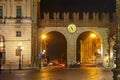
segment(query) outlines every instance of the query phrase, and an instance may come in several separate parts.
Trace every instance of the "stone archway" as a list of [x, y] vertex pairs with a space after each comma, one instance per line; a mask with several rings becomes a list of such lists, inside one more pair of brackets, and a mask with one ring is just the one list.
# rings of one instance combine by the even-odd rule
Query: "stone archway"
[[77, 53], [76, 55], [77, 61], [78, 62], [79, 62], [84, 65], [94, 64], [99, 63], [99, 64], [102, 63], [102, 59], [101, 61], [102, 57], [102, 52], [101, 48], [102, 46], [102, 42], [99, 36], [100, 35], [98, 35], [95, 33], [91, 31], [86, 31], [82, 33], [81, 33], [78, 38], [77, 41], [77, 51], [76, 49]]
[[67, 42], [65, 36], [61, 33], [57, 31], [50, 31], [46, 33], [44, 33], [46, 36], [46, 42], [45, 40], [46, 48], [46, 55], [45, 53], [46, 59], [47, 57], [50, 61], [51, 62], [55, 61], [59, 63], [62, 63], [67, 64]]
[[[85, 32], [91, 32], [89, 31], [93, 32], [100, 37], [101, 41], [101, 46], [102, 44], [101, 49], [103, 64], [104, 66], [106, 64], [105, 60], [106, 62], [106, 56], [103, 55], [108, 53], [107, 52], [107, 50], [106, 52], [108, 44], [107, 41], [107, 35], [106, 31], [109, 29], [105, 28], [101, 28], [91, 27], [92, 28], [86, 27], [77, 27], [77, 28], [76, 32], [72, 34], [68, 32], [67, 27], [44, 27], [46, 28], [40, 28], [38, 33], [40, 34], [38, 35], [45, 34], [46, 34], [50, 32], [55, 31], [60, 33], [65, 37], [67, 44], [67, 65], [69, 68], [69, 65], [76, 63], [77, 59], [76, 61], [77, 57], [76, 58], [77, 50], [77, 46], [75, 46], [79, 44], [77, 44], [77, 40], [80, 35], [81, 34]], [[42, 29], [42, 31], [40, 30]]]
[[57, 59], [59, 62], [63, 62], [66, 63], [67, 61], [66, 62], [67, 57], [66, 59], [67, 55], [67, 43], [65, 38], [64, 35], [63, 35], [60, 33], [56, 31], [52, 31], [52, 32], [47, 33], [48, 38], [47, 39], [47, 52], [49, 56], [53, 59]]

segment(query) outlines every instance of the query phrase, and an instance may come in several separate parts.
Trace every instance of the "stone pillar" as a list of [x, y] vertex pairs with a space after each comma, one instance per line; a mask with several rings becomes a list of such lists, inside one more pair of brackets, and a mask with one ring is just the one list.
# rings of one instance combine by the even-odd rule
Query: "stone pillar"
[[28, 0], [26, 0], [25, 4], [26, 6], [25, 5], [26, 9], [26, 18], [27, 16], [28, 9], [27, 11], [28, 7]]
[[14, 17], [14, 0], [11, 0], [10, 7], [11, 5], [11, 12], [10, 13], [11, 17]]
[[109, 58], [108, 47], [109, 49], [108, 45], [109, 47], [108, 43], [108, 39], [107, 41], [108, 35], [107, 37], [107, 32], [103, 33], [105, 35], [102, 36], [103, 40], [103, 46], [104, 44], [103, 49], [103, 66], [107, 68], [109, 65], [108, 64]]
[[40, 0], [38, 0], [38, 1], [37, 5], [38, 3], [37, 12], [38, 18], [40, 18]]
[[72, 34], [68, 39], [67, 44], [68, 42], [67, 47], [67, 64], [68, 68], [71, 64], [75, 64], [76, 62], [76, 42], [75, 38], [71, 38], [74, 36]]
[[[30, 6], [31, 5], [31, 1], [29, 0], [24, 0], [24, 13], [23, 17], [29, 17], [30, 19], [31, 15], [31, 7], [34, 7], [32, 6], [34, 5]], [[22, 11], [23, 11], [23, 10], [22, 9]]]
[[6, 0], [6, 17], [8, 17], [8, 0]]
[[10, 14], [11, 9], [10, 5], [10, 1], [7, 0], [7, 11], [6, 9], [7, 13], [7, 17], [8, 17], [12, 16]]
[[[38, 43], [38, 39], [37, 35], [38, 37], [37, 33], [38, 35], [37, 30], [37, 2], [34, 0], [31, 4], [32, 8], [31, 12], [32, 16], [32, 23], [33, 21], [32, 28], [32, 57], [31, 55], [32, 63], [33, 68], [34, 67], [38, 67], [39, 66], [38, 63], [39, 63], [38, 60], [38, 47], [37, 49]], [[36, 15], [35, 16], [35, 14], [36, 14]]]
[[27, 0], [24, 0], [22, 6], [21, 5], [22, 10], [21, 8], [22, 12], [21, 10], [22, 13], [21, 14], [22, 16], [20, 17], [25, 18], [27, 14]]

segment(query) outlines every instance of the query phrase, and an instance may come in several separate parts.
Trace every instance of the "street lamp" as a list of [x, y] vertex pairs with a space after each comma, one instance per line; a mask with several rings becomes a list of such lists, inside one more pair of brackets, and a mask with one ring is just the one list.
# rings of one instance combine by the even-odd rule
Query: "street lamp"
[[46, 35], [44, 33], [42, 36], [42, 39], [46, 39]]
[[90, 37], [95, 38], [96, 36], [96, 34], [92, 33], [91, 32]]
[[41, 37], [41, 51], [40, 49], [41, 53], [39, 55], [40, 63], [39, 65], [40, 69], [42, 64], [41, 61], [42, 63], [42, 58], [46, 59], [46, 38], [47, 38], [46, 34], [42, 34]]
[[41, 39], [42, 43], [42, 53], [43, 55], [46, 51], [46, 38], [47, 38], [46, 34], [42, 34], [42, 41]]

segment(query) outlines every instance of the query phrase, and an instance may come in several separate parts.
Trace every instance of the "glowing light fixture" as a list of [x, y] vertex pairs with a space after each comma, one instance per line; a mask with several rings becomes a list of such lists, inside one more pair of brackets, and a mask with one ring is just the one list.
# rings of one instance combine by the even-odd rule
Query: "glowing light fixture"
[[42, 36], [42, 39], [45, 39], [47, 37], [44, 33]]
[[96, 34], [92, 33], [91, 32], [90, 37], [95, 38], [96, 36]]

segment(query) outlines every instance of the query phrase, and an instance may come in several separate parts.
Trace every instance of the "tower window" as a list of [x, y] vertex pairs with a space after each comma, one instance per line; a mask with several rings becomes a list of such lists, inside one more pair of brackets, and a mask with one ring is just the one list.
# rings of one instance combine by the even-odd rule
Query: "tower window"
[[3, 16], [3, 6], [0, 6], [0, 18], [4, 17]]
[[16, 18], [21, 18], [21, 6], [16, 6]]
[[21, 37], [21, 31], [16, 31], [16, 37]]

